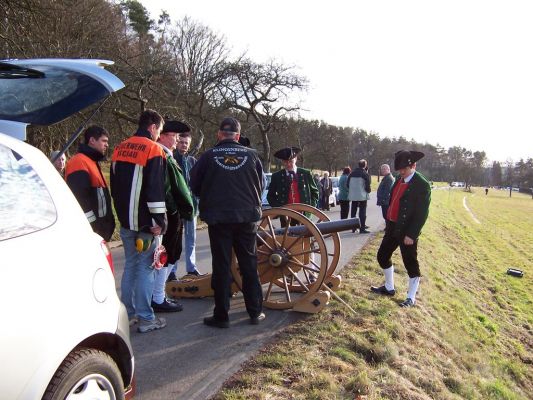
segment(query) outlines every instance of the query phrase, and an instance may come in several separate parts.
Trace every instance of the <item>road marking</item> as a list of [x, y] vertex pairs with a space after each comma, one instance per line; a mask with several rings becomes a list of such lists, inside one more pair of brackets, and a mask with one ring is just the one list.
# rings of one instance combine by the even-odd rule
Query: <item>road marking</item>
[[477, 224], [481, 224], [481, 222], [477, 219], [473, 213], [469, 208], [466, 203], [466, 196], [464, 196], [463, 199], [463, 205], [464, 207], [469, 213], [473, 219]]

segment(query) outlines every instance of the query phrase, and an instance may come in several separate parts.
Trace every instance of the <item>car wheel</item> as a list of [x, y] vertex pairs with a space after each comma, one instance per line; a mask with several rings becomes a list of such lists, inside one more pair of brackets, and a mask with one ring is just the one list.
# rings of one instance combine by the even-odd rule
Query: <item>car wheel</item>
[[82, 348], [73, 351], [67, 356], [56, 372], [49, 385], [43, 397], [44, 400], [75, 399], [91, 398], [124, 399], [124, 386], [120, 371], [111, 357], [107, 354], [101, 351], [94, 349]]

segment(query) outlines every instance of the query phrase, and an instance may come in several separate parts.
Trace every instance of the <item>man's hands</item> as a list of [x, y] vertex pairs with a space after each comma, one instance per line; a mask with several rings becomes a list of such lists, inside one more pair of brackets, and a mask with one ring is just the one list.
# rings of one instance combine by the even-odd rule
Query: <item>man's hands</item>
[[405, 236], [404, 239], [404, 244], [408, 246], [414, 244], [414, 240], [411, 238], [407, 236]]
[[160, 226], [156, 225], [150, 228], [151, 233], [155, 236], [161, 235], [162, 229]]

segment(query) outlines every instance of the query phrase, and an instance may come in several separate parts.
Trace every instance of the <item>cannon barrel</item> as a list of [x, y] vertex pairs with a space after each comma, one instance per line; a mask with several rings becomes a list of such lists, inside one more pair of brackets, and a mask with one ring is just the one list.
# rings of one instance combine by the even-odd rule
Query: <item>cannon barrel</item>
[[[316, 226], [319, 230], [322, 235], [326, 235], [332, 233], [345, 231], [349, 230], [360, 229], [360, 223], [359, 218], [351, 218], [349, 219], [337, 220], [333, 221], [323, 222], [317, 223]], [[296, 237], [309, 237], [313, 236], [309, 231], [305, 225], [298, 225], [296, 226], [290, 226], [287, 233], [289, 236]], [[279, 228], [274, 230], [275, 235], [284, 235], [285, 228]]]

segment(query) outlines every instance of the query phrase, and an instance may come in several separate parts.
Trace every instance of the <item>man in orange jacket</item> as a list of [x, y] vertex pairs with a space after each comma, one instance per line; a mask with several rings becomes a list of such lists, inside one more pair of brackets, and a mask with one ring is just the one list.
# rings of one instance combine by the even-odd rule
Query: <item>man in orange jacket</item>
[[65, 174], [65, 178], [68, 185], [77, 199], [93, 229], [97, 233], [106, 241], [110, 240], [115, 228], [115, 223], [111, 206], [111, 198], [107, 184], [100, 168], [99, 162], [105, 158], [105, 154], [108, 148], [109, 134], [105, 129], [99, 126], [94, 125], [87, 128], [84, 133], [84, 142], [79, 145], [78, 153], [71, 158], [66, 165]]

